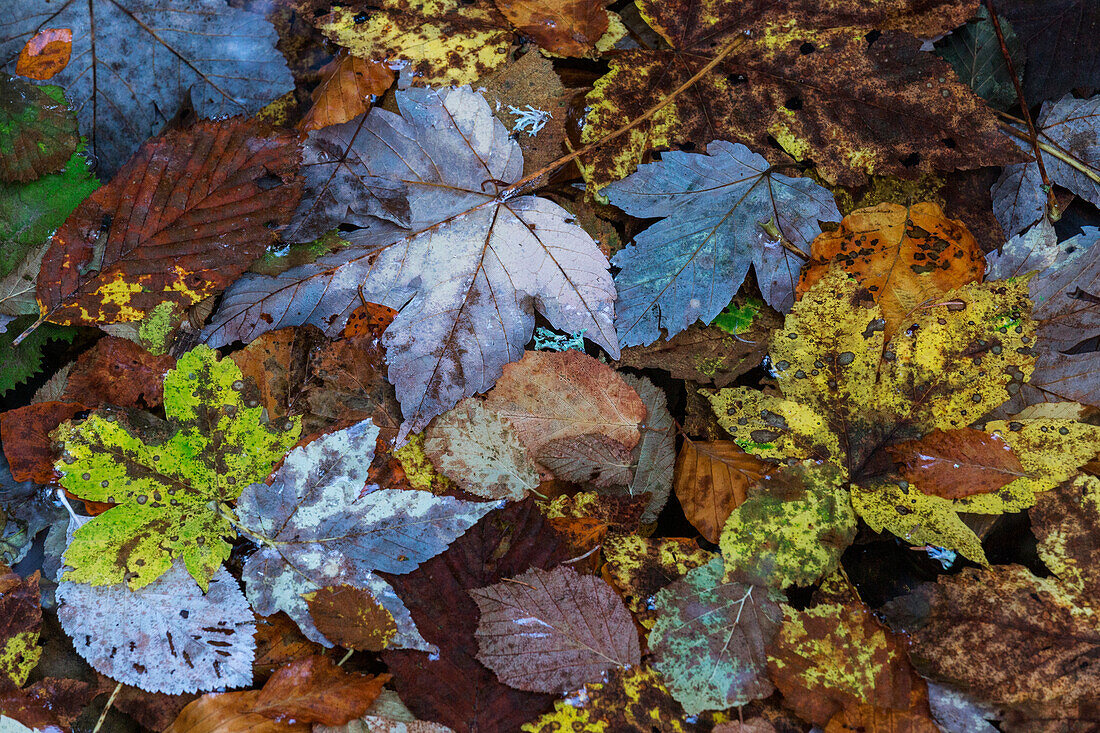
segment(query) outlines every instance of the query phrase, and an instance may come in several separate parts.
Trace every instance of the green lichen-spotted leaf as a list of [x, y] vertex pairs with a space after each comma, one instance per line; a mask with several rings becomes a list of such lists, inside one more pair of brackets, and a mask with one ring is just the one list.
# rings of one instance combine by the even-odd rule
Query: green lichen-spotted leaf
[[810, 458], [829, 459], [839, 463], [841, 459], [840, 448], [837, 436], [830, 428], [826, 418], [811, 407], [792, 400], [764, 394], [757, 390], [741, 387], [724, 389], [717, 392], [702, 392], [709, 400], [719, 423], [743, 450], [765, 458], [785, 459], [790, 458]]
[[724, 581], [724, 564], [720, 557], [692, 571], [659, 592], [653, 598], [658, 616], [647, 643], [654, 656], [652, 664], [665, 678], [672, 694], [689, 714], [738, 706], [769, 695], [775, 689], [767, 677], [765, 648], [778, 629], [784, 615], [778, 604], [786, 598], [776, 590], [754, 585]]
[[0, 73], [0, 180], [26, 182], [58, 170], [75, 151], [80, 141], [77, 131], [76, 118], [68, 108], [58, 87], [38, 87], [24, 80]]
[[927, 494], [899, 479], [881, 479], [851, 486], [851, 503], [859, 515], [875, 532], [888, 531], [914, 546], [929, 545], [951, 549], [978, 563], [988, 564], [979, 538], [957, 515], [957, 502]]
[[654, 593], [680, 578], [689, 571], [704, 565], [717, 556], [700, 548], [694, 540], [683, 538], [645, 538], [638, 535], [610, 535], [604, 543], [603, 550], [606, 561], [603, 574], [617, 586], [626, 604], [643, 626], [651, 627], [655, 619], [654, 609], [649, 608], [649, 600]]
[[134, 591], [149, 584], [168, 570], [174, 557], [182, 557], [189, 572], [204, 589], [231, 549], [224, 538], [236, 536], [231, 524], [219, 511], [218, 504], [236, 499], [248, 484], [265, 479], [274, 465], [299, 437], [300, 419], [287, 419], [278, 430], [265, 422], [252, 385], [245, 382], [238, 367], [229, 359], [219, 360], [214, 350], [201, 346], [182, 356], [164, 380], [164, 407], [167, 420], [107, 407], [96, 411], [84, 421], [64, 423], [54, 435], [63, 445], [61, 459], [55, 464], [65, 488], [81, 498], [118, 504], [78, 529], [64, 557], [71, 569], [64, 579], [101, 586], [126, 582]]
[[480, 399], [466, 398], [453, 409], [434, 419], [425, 432], [424, 451], [441, 472], [468, 492], [491, 499], [520, 500], [539, 485], [538, 470], [510, 424], [494, 412], [488, 410]]
[[37, 664], [42, 653], [42, 648], [38, 646], [42, 617], [39, 593], [39, 572], [25, 579], [0, 563], [0, 684], [22, 686], [26, 681], [29, 674]]
[[36, 320], [32, 316], [15, 319], [8, 323], [5, 331], [0, 331], [0, 395], [4, 394], [33, 376], [42, 369], [43, 350], [48, 343], [59, 340], [72, 341], [78, 332], [76, 328], [49, 324], [42, 324], [17, 346], [13, 346], [14, 339]]
[[378, 430], [369, 419], [295, 449], [288, 455], [271, 486], [257, 482], [244, 490], [237, 504], [239, 522], [262, 546], [247, 560], [242, 573], [250, 600], [257, 612], [265, 616], [285, 610], [310, 639], [329, 646], [333, 645], [313, 624], [304, 595], [328, 586], [344, 584], [367, 590], [393, 617], [398, 630], [389, 648], [407, 647], [434, 651], [418, 632], [410, 614], [391, 586], [373, 571], [407, 574], [441, 551], [500, 503], [473, 503], [418, 490], [383, 489], [367, 482]]
[[831, 464], [805, 461], [800, 464], [776, 469], [762, 483], [763, 489], [733, 510], [726, 522], [719, 541], [728, 577], [781, 589], [794, 585], [807, 586], [836, 567], [841, 554], [855, 537], [856, 520], [841, 471]]
[[1017, 512], [1034, 505], [1037, 494], [1051, 489], [1072, 478], [1082, 466], [1100, 453], [1100, 427], [1065, 419], [1037, 419], [1027, 420], [994, 421], [986, 424], [985, 430], [1003, 438], [1017, 456], [1028, 475], [1016, 479], [995, 492], [967, 497], [954, 502], [958, 511], [995, 514], [1006, 512]]

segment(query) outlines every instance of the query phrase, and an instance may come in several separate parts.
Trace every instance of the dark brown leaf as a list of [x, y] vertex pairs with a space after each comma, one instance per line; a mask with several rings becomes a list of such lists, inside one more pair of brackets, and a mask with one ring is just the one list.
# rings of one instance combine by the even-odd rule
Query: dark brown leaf
[[70, 371], [62, 399], [83, 404], [89, 409], [108, 404], [126, 407], [154, 408], [161, 404], [163, 393], [162, 385], [165, 374], [175, 366], [175, 358], [169, 355], [154, 355], [134, 342], [121, 338], [108, 336], [98, 341], [93, 348], [81, 355]]
[[382, 651], [397, 632], [397, 627], [392, 615], [367, 590], [348, 585], [325, 587], [305, 595], [311, 617], [318, 630], [333, 643], [346, 648], [362, 651]]

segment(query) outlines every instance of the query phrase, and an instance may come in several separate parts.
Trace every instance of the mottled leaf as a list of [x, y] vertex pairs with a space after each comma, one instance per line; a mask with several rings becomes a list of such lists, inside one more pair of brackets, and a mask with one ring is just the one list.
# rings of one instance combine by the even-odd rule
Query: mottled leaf
[[694, 540], [683, 538], [645, 538], [635, 535], [621, 535], [608, 538], [603, 549], [606, 560], [603, 570], [605, 578], [609, 579], [620, 591], [628, 608], [636, 615], [643, 626], [652, 627], [656, 617], [655, 609], [650, 607], [650, 599], [660, 590], [683, 576], [688, 572], [709, 562], [716, 554], [700, 549]]
[[42, 28], [31, 37], [20, 51], [16, 63], [15, 74], [38, 81], [48, 80], [55, 76], [67, 66], [71, 57], [72, 45], [72, 30], [67, 28]]
[[719, 557], [705, 565], [693, 570], [653, 596], [658, 618], [647, 641], [654, 656], [652, 664], [664, 676], [673, 695], [689, 714], [743, 705], [752, 700], [768, 696], [775, 689], [767, 677], [765, 646], [770, 642], [784, 617], [778, 603], [785, 598], [774, 589], [723, 580], [725, 566]]
[[155, 408], [163, 402], [163, 381], [166, 373], [176, 365], [176, 359], [168, 354], [156, 355], [129, 340], [108, 336], [98, 341], [94, 346], [79, 357], [70, 371], [64, 393], [65, 398], [93, 408], [105, 403], [126, 407]]
[[98, 671], [118, 681], [150, 691], [172, 694], [251, 685], [254, 649], [255, 618], [235, 579], [223, 568], [211, 574], [205, 593], [194, 581], [182, 561], [176, 560], [168, 571], [139, 590], [131, 590], [126, 583], [103, 586], [64, 581], [57, 586], [58, 618], [79, 654]]
[[42, 619], [39, 592], [40, 573], [36, 572], [27, 578], [22, 578], [5, 565], [0, 564], [0, 684], [22, 687], [30, 673], [38, 663], [43, 650], [38, 644]]
[[80, 141], [75, 118], [62, 98], [58, 99], [46, 90], [19, 79], [0, 73], [0, 179], [9, 182], [27, 182], [59, 170], [75, 152]]
[[1044, 563], [1065, 587], [1084, 601], [1091, 602], [1100, 592], [1100, 544], [1097, 539], [1100, 528], [1100, 478], [1083, 475], [1056, 488], [1042, 493], [1029, 512], [1032, 529], [1038, 541], [1038, 552]]
[[564, 56], [585, 56], [597, 54], [596, 44], [609, 29], [609, 18], [603, 0], [551, 0], [547, 3], [536, 0], [495, 0], [496, 7], [519, 32], [553, 54]]
[[766, 463], [744, 451], [731, 441], [695, 441], [685, 439], [676, 462], [675, 491], [687, 518], [706, 540], [717, 544], [723, 527], [731, 512], [746, 500], [750, 486], [764, 475]]
[[324, 588], [305, 594], [310, 616], [318, 631], [326, 638], [340, 646], [361, 651], [380, 651], [387, 647], [398, 631], [393, 615], [381, 605], [368, 590], [348, 585], [339, 585]]

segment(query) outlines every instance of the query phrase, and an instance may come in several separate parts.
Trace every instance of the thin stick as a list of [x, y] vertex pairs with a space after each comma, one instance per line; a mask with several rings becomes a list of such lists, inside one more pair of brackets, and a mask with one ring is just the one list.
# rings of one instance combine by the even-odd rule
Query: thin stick
[[353, 654], [355, 650], [353, 649], [348, 649], [342, 659], [338, 662], [337, 666], [342, 667], [344, 663], [348, 661]]
[[1048, 212], [1051, 219], [1056, 222], [1061, 216], [1061, 211], [1055, 195], [1053, 187], [1046, 170], [1040, 148], [1038, 134], [1030, 113], [1020, 82], [997, 16], [992, 0], [984, 0], [999, 43], [1001, 52], [1012, 80], [1013, 84], [1028, 132], [1027, 140], [1031, 143], [1038, 167], [1044, 189], [1048, 196]]
[[108, 700], [91, 733], [99, 733], [104, 723], [109, 711], [112, 707], [114, 702], [122, 687], [122, 682], [117, 683]]
[[[1090, 167], [1068, 152], [1054, 144], [1041, 141], [1037, 143], [1039, 148], [1058, 159], [1073, 167], [1095, 182], [1100, 183], [1100, 173]], [[1028, 136], [1013, 125], [1003, 121], [1000, 126], [1003, 131], [1024, 141], [1031, 142]], [[997, 114], [1007, 120], [1018, 123], [1023, 123], [1020, 119], [1006, 113], [997, 112]]]
[[701, 69], [659, 102], [646, 110], [643, 114], [627, 124], [591, 143], [552, 162], [502, 189], [500, 193], [505, 194], [519, 190], [523, 186], [548, 174], [612, 140], [653, 117], [714, 68], [733, 52], [738, 49], [746, 42], [747, 35], [740, 35], [727, 44], [716, 56]]

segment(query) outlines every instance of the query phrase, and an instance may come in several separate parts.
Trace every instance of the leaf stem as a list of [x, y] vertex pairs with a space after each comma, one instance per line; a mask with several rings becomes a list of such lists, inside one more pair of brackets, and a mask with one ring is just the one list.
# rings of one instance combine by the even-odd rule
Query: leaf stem
[[270, 539], [254, 533], [243, 525], [236, 516], [232, 508], [226, 502], [220, 502], [216, 504], [216, 512], [223, 517], [240, 533], [248, 537], [257, 544], [272, 546], [273, 544]]
[[46, 316], [42, 315], [32, 324], [11, 342], [13, 347], [20, 345], [23, 340], [29, 336], [46, 321]]
[[502, 189], [499, 194], [503, 195], [518, 191], [521, 187], [546, 175], [618, 137], [651, 118], [667, 106], [680, 95], [713, 69], [747, 41], [748, 35], [741, 34], [732, 40], [709, 62], [678, 87], [635, 119], [595, 141], [552, 162]]
[[1048, 197], [1048, 212], [1052, 222], [1061, 219], [1061, 210], [1054, 192], [1053, 186], [1047, 173], [1040, 150], [1038, 134], [1032, 118], [1010, 53], [992, 0], [985, 0], [985, 5], [999, 43], [1001, 52], [1013, 84], [1028, 132], [1027, 141], [1031, 143], [1045, 191]]
[[91, 733], [99, 733], [111, 708], [122, 687], [122, 682], [118, 682], [109, 697], [106, 704], [95, 725]]

